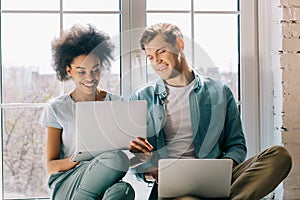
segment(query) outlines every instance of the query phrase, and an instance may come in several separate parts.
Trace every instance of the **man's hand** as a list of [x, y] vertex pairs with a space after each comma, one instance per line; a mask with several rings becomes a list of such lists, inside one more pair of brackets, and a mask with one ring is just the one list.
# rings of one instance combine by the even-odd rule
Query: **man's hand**
[[131, 141], [129, 148], [129, 151], [135, 155], [136, 156], [132, 159], [131, 160], [131, 167], [135, 165], [140, 164], [146, 162], [150, 159], [152, 155], [153, 147], [145, 138], [138, 137], [137, 136], [136, 141]]
[[154, 182], [158, 183], [158, 168], [156, 167], [151, 167], [147, 169], [145, 173], [145, 180], [148, 181], [156, 181]]

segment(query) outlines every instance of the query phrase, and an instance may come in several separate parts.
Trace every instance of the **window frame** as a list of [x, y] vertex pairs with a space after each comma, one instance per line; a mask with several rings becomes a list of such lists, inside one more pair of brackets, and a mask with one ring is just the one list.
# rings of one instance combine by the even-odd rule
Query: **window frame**
[[[257, 21], [258, 11], [258, 5], [257, 0], [240, 0], [240, 66], [240, 84], [241, 100], [237, 103], [241, 104], [241, 115], [248, 148], [248, 156], [251, 156], [257, 153], [260, 149], [260, 127], [260, 115], [262, 114], [259, 109], [259, 86], [259, 76], [258, 59], [258, 25]], [[132, 70], [131, 66], [136, 65], [135, 60], [139, 59], [141, 65], [146, 66], [146, 59], [143, 53], [139, 48], [138, 40], [132, 35], [126, 33], [133, 29], [137, 29], [137, 33], [141, 32], [143, 27], [146, 25], [146, 10], [140, 8], [146, 8], [146, 0], [120, 0], [121, 8], [120, 15], [122, 15], [120, 22], [122, 38], [122, 52], [130, 51], [130, 54], [122, 55], [121, 65], [122, 65], [120, 74], [128, 73], [131, 75], [127, 77], [121, 77], [121, 94], [128, 97], [132, 91], [139, 85], [147, 82], [146, 70], [141, 67], [137, 70]], [[1, 118], [0, 129], [1, 127], [0, 141], [1, 139], [0, 147], [1, 151], [0, 158], [0, 180], [0, 196], [4, 199], [3, 170], [3, 149], [2, 144], [3, 140], [2, 131], [3, 122], [2, 109], [9, 106], [18, 107], [36, 107], [45, 106], [44, 104], [38, 103], [3, 104], [2, 98], [1, 98], [1, 108], [0, 112]], [[63, 14], [65, 13], [62, 9], [62, 4], [63, 0], [60, 0], [60, 11], [31, 11], [34, 12], [47, 12], [51, 13], [55, 12], [60, 14], [60, 29], [63, 30]], [[1, 84], [0, 93], [2, 97], [2, 57], [0, 57], [1, 70], [0, 75]], [[138, 80], [131, 78], [136, 76], [136, 73], [145, 74]], [[192, 36], [193, 38], [193, 25], [194, 21], [193, 12], [191, 12]], [[64, 93], [64, 88], [63, 83], [61, 83], [60, 94]], [[129, 85], [130, 87], [123, 87], [123, 85]], [[14, 12], [23, 12], [18, 10]], [[131, 51], [132, 47], [135, 51]]]

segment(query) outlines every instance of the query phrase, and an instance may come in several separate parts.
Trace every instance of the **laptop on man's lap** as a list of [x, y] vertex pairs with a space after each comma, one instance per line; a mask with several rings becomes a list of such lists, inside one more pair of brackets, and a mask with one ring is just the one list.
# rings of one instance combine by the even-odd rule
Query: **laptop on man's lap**
[[177, 197], [186, 196], [194, 196], [202, 198], [224, 198], [229, 197], [230, 193], [232, 170], [232, 160], [228, 159], [159, 159], [158, 184], [158, 196], [160, 199]]

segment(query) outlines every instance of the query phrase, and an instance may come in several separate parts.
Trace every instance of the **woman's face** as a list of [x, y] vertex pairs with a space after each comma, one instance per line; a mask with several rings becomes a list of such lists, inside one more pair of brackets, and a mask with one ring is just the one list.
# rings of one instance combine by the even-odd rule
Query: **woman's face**
[[76, 85], [76, 89], [80, 91], [83, 94], [89, 95], [94, 94], [98, 85], [100, 80], [101, 70], [100, 61], [98, 57], [93, 54], [88, 54], [90, 55], [80, 55], [74, 58], [70, 66], [67, 66], [66, 70], [68, 74], [72, 78]]

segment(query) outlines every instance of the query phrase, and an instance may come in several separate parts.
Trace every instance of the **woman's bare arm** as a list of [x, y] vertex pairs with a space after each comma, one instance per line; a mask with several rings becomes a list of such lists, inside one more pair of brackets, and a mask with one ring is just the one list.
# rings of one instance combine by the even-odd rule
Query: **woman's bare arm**
[[61, 159], [60, 160], [60, 156], [61, 138], [62, 130], [57, 128], [52, 127], [48, 127], [47, 130], [47, 159], [46, 157], [47, 171], [48, 175], [50, 175], [54, 173], [59, 172], [65, 171], [73, 168], [79, 163], [77, 162], [71, 162], [69, 158]]

